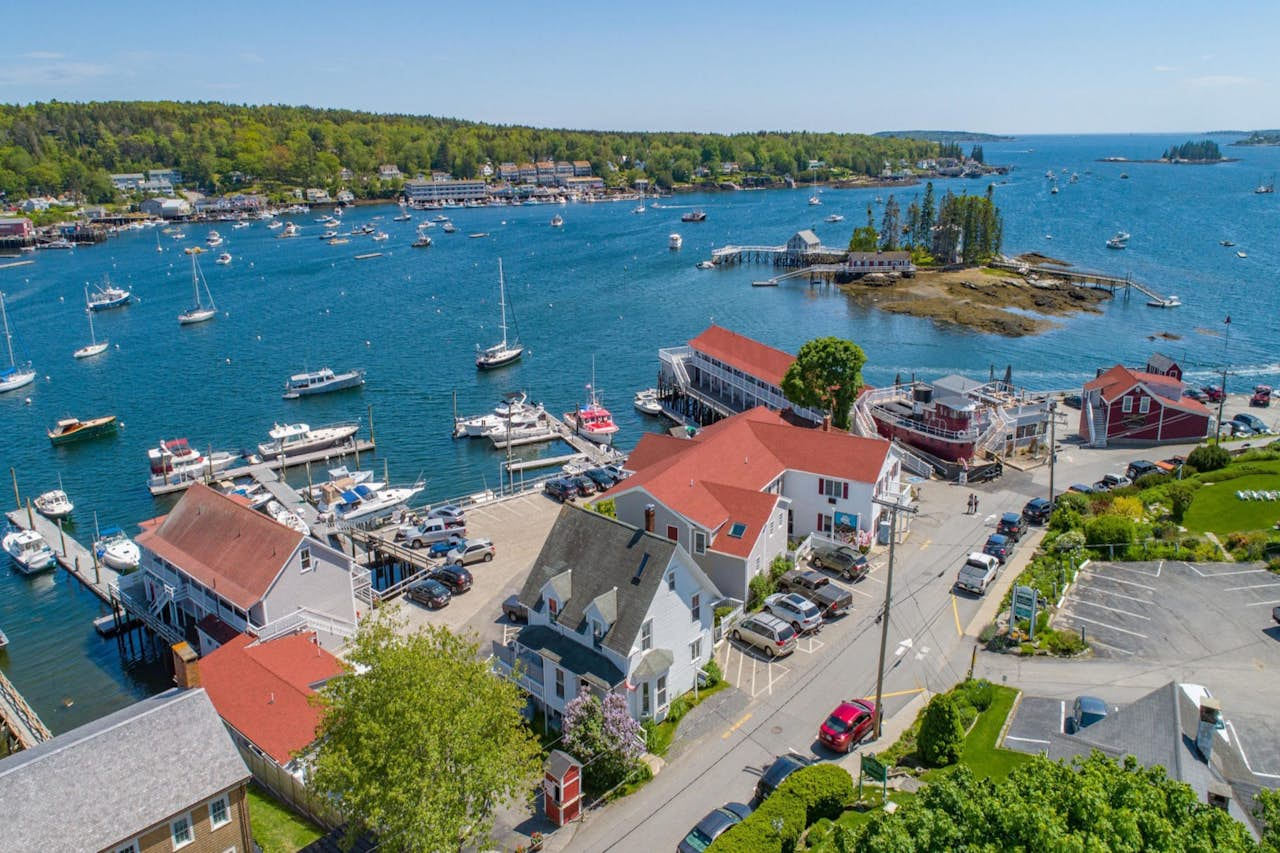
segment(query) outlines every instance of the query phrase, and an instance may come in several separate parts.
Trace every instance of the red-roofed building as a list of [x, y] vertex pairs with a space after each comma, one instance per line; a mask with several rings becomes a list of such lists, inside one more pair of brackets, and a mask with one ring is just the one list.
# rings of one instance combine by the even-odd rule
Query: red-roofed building
[[840, 529], [876, 531], [882, 509], [871, 498], [900, 492], [901, 464], [887, 440], [795, 426], [762, 405], [716, 423], [688, 439], [646, 433], [627, 461], [634, 473], [604, 495], [614, 500], [619, 520], [649, 529], [682, 545], [724, 594], [745, 600], [749, 579], [767, 568], [774, 558], [786, 551], [788, 537], [801, 538], [813, 532], [831, 534]]
[[1152, 372], [1116, 365], [1104, 371], [1083, 387], [1079, 433], [1088, 445], [1098, 447], [1129, 444], [1138, 445], [1193, 442], [1204, 438], [1209, 432], [1211, 413], [1200, 402], [1185, 396], [1180, 370], [1173, 363], [1153, 365], [1162, 372]]
[[345, 667], [339, 660], [320, 646], [314, 633], [306, 632], [280, 637], [264, 643], [242, 633], [198, 661], [199, 681], [230, 731], [236, 744], [254, 768], [253, 755], [265, 758], [295, 776], [300, 775], [301, 765], [296, 757], [314, 742], [322, 711], [308, 699], [324, 682], [342, 673]]
[[144, 523], [136, 540], [141, 552], [140, 571], [119, 578], [120, 597], [125, 608], [171, 643], [184, 638], [206, 653], [212, 650], [211, 634], [198, 629], [201, 618], [211, 615], [237, 631], [268, 637], [291, 630], [319, 629], [322, 642], [333, 647], [354, 632], [362, 607], [359, 593], [370, 588], [369, 572], [336, 549], [285, 526], [240, 502], [204, 485], [191, 486], [168, 515]]
[[669, 405], [683, 408], [682, 414], [704, 423], [719, 417], [726, 417], [761, 405], [776, 411], [791, 411], [800, 418], [815, 424], [821, 422], [823, 413], [795, 406], [782, 394], [781, 383], [787, 370], [794, 361], [795, 356], [713, 324], [684, 346], [660, 350], [660, 392]]

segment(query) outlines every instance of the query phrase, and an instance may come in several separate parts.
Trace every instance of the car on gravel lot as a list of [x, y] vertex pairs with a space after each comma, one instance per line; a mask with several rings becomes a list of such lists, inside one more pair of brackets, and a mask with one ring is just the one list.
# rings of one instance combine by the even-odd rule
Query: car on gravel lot
[[730, 633], [731, 639], [759, 648], [769, 658], [789, 654], [797, 647], [797, 634], [790, 624], [779, 618], [766, 613], [759, 613], [745, 618], [736, 623]]
[[1007, 512], [1003, 513], [997, 525], [996, 532], [1005, 536], [1015, 543], [1026, 533], [1027, 526], [1022, 516], [1018, 513]]
[[814, 567], [833, 572], [850, 581], [860, 580], [868, 574], [869, 566], [866, 557], [850, 546], [820, 543], [814, 545], [809, 560]]
[[467, 565], [477, 562], [490, 562], [496, 554], [496, 547], [488, 538], [475, 538], [466, 540], [448, 553], [446, 557], [446, 562], [453, 565]]
[[783, 592], [793, 592], [801, 595], [817, 606], [824, 619], [843, 615], [852, 605], [852, 593], [830, 582], [829, 578], [817, 571], [789, 570], [780, 577], [776, 587]]
[[456, 565], [444, 565], [430, 571], [426, 577], [431, 580], [438, 581], [448, 588], [451, 593], [456, 595], [470, 590], [474, 579], [471, 574], [466, 568]]
[[451, 599], [451, 593], [445, 586], [438, 581], [430, 579], [426, 579], [414, 583], [406, 589], [406, 597], [413, 601], [423, 604], [432, 609], [438, 609], [448, 605]]
[[766, 612], [789, 623], [798, 634], [813, 632], [820, 628], [823, 621], [821, 613], [817, 606], [797, 593], [776, 593], [765, 598], [763, 608]]
[[524, 604], [520, 602], [517, 595], [513, 594], [503, 601], [502, 610], [504, 615], [512, 623], [525, 622], [528, 620], [528, 609]]
[[707, 850], [715, 839], [750, 815], [752, 809], [744, 804], [731, 802], [710, 812], [682, 839], [677, 848], [678, 853], [702, 853]]
[[870, 734], [875, 716], [875, 703], [862, 699], [851, 699], [840, 703], [820, 726], [819, 733], [820, 742], [834, 751], [848, 753]]
[[1023, 518], [1027, 521], [1032, 523], [1043, 524], [1047, 523], [1052, 513], [1053, 505], [1045, 498], [1036, 497], [1028, 501], [1024, 506], [1022, 512]]
[[810, 765], [811, 761], [800, 755], [793, 753], [789, 753], [776, 758], [768, 768], [763, 771], [755, 789], [755, 797], [759, 800], [764, 800], [771, 794], [794, 772]]
[[1000, 562], [994, 557], [983, 553], [970, 553], [959, 571], [955, 584], [955, 588], [983, 596], [997, 575]]

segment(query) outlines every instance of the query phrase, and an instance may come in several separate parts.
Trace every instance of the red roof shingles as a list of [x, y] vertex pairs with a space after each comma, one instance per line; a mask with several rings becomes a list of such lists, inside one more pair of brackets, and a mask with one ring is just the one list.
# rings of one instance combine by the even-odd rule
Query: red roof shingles
[[1136, 385], [1141, 384], [1147, 386], [1148, 392], [1159, 398], [1161, 403], [1199, 414], [1208, 415], [1210, 411], [1198, 401], [1183, 395], [1183, 383], [1178, 379], [1165, 375], [1133, 370], [1122, 365], [1115, 365], [1084, 385], [1084, 391], [1100, 390], [1102, 399], [1109, 404]]
[[[870, 483], [877, 482], [891, 445], [883, 439], [864, 438], [841, 432], [827, 432], [794, 426], [766, 407], [758, 407], [711, 425], [690, 439], [674, 439], [654, 434], [644, 435], [627, 463], [636, 473], [605, 494], [609, 498], [640, 487], [671, 510], [714, 532], [727, 522], [767, 521], [767, 512], [760, 516], [765, 501], [747, 501], [739, 492], [760, 493], [787, 469], [828, 477]], [[714, 543], [717, 551], [723, 549], [723, 530]], [[754, 544], [759, 532], [758, 525], [749, 541]], [[766, 495], [770, 508], [776, 497]]]
[[766, 345], [713, 324], [688, 343], [691, 347], [773, 385], [780, 387], [784, 375], [795, 359], [793, 355]]
[[301, 534], [203, 485], [191, 486], [168, 515], [147, 524], [136, 539], [139, 545], [148, 549], [235, 605], [247, 610], [261, 601], [303, 538]]
[[299, 633], [256, 645], [250, 636], [241, 634], [199, 661], [201, 682], [220, 716], [282, 766], [312, 743], [321, 718], [321, 709], [308, 701], [316, 685], [343, 672], [342, 662], [317, 645], [314, 633]]

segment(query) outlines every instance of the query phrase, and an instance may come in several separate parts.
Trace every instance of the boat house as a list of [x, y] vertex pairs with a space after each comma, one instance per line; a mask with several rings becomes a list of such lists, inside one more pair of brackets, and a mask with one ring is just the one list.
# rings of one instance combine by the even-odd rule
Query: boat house
[[642, 528], [581, 508], [566, 504], [559, 515], [529, 573], [518, 599], [529, 609], [528, 623], [509, 644], [494, 643], [494, 663], [498, 673], [515, 678], [550, 719], [559, 721], [569, 701], [585, 691], [602, 698], [609, 693], [624, 695], [633, 719], [663, 721], [673, 700], [694, 688], [699, 670], [713, 655], [714, 609], [723, 596], [680, 544]]
[[141, 552], [140, 571], [119, 579], [117, 592], [124, 609], [170, 642], [188, 641], [203, 655], [219, 645], [213, 625], [221, 623], [264, 640], [303, 629], [316, 631], [323, 646], [334, 649], [354, 633], [361, 614], [369, 610], [370, 573], [338, 550], [302, 534], [254, 510], [241, 501], [198, 483], [189, 488], [169, 515], [143, 523], [143, 532], [135, 539]]
[[1145, 370], [1116, 365], [1104, 371], [1100, 370], [1097, 377], [1083, 386], [1078, 434], [1089, 446], [1104, 447], [1111, 445], [1146, 445], [1197, 442], [1209, 433], [1212, 415], [1200, 402], [1185, 396], [1180, 366], [1159, 354], [1150, 358]]
[[896, 273], [909, 277], [914, 275], [916, 269], [911, 260], [910, 253], [905, 251], [893, 251], [859, 252], [855, 251], [848, 254], [845, 265], [849, 273], [858, 276], [874, 273]]
[[679, 543], [725, 595], [745, 600], [751, 578], [767, 570], [773, 559], [787, 551], [789, 539], [801, 539], [811, 533], [846, 537], [877, 532], [883, 510], [872, 498], [901, 494], [901, 462], [888, 441], [841, 432], [795, 426], [767, 408], [758, 407], [705, 428], [689, 439], [646, 432], [627, 462], [634, 474], [613, 487], [604, 497], [613, 500], [618, 518]]
[[702, 425], [760, 406], [788, 414], [789, 418], [815, 425], [822, 421], [822, 413], [794, 405], [783, 395], [781, 384], [786, 371], [794, 361], [795, 356], [713, 324], [685, 346], [659, 350], [659, 395], [670, 412]]

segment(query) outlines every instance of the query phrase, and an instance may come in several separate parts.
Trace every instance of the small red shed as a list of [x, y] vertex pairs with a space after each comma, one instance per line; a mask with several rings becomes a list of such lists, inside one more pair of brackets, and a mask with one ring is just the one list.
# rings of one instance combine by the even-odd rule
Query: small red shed
[[580, 813], [582, 793], [581, 784], [582, 764], [564, 751], [553, 750], [546, 761], [544, 769], [544, 806], [547, 817], [558, 826], [562, 826], [578, 817]]

